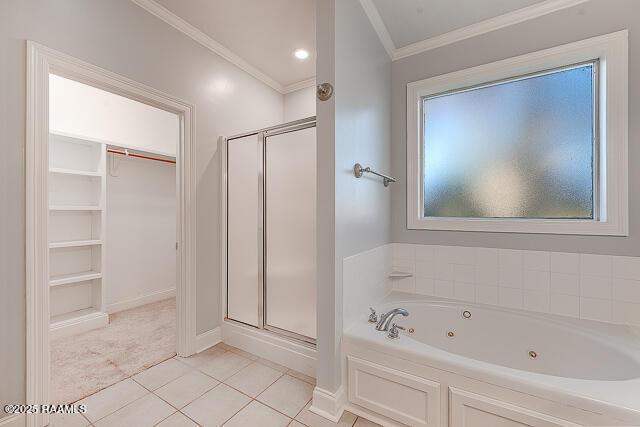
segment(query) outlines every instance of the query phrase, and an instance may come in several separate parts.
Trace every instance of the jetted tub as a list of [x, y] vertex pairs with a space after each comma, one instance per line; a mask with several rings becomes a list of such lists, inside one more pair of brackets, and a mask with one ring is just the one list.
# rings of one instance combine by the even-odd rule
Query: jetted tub
[[[405, 418], [403, 411], [393, 411], [393, 401], [367, 405], [374, 397], [358, 398], [357, 367], [369, 364], [398, 371], [398, 375], [411, 374], [450, 389], [464, 382], [456, 378], [470, 378], [481, 384], [473, 392], [485, 396], [493, 393], [483, 383], [506, 388], [524, 396], [522, 401], [518, 396], [508, 404], [527, 405], [525, 396], [533, 396], [536, 401], [551, 401], [563, 408], [574, 407], [595, 417], [576, 415], [573, 421], [580, 425], [597, 425], [603, 422], [620, 425], [640, 425], [640, 332], [637, 328], [467, 303], [394, 292], [376, 308], [379, 314], [400, 306], [409, 311], [409, 317], [396, 316], [393, 321], [405, 328], [398, 339], [390, 339], [385, 332], [376, 331], [374, 325], [367, 322], [365, 316], [344, 333], [344, 347], [349, 366], [349, 396], [355, 410], [365, 408], [410, 425], [439, 425], [447, 417], [463, 420], [450, 411], [441, 410], [436, 424], [418, 422], [421, 416]], [[552, 414], [563, 420], [571, 419], [572, 414]], [[543, 408], [548, 415], [551, 407], [535, 403], [535, 409]], [[448, 398], [445, 391], [439, 401]], [[450, 425], [468, 425], [461, 421]]]

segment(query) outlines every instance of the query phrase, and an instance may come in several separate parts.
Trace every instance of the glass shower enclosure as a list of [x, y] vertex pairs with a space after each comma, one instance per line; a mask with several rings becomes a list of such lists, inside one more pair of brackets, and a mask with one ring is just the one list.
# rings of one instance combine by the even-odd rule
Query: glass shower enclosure
[[226, 213], [227, 235], [226, 319], [291, 337], [309, 343], [315, 343], [316, 335], [316, 127], [315, 116], [282, 125], [246, 133], [226, 139], [226, 183], [227, 205]]

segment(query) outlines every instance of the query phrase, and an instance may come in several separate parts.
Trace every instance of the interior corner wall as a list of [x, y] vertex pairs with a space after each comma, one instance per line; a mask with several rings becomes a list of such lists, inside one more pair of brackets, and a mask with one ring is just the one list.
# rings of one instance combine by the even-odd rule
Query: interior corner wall
[[281, 123], [283, 118], [283, 96], [128, 0], [101, 0], [88, 2], [83, 0], [48, 1], [34, 0], [5, 0], [0, 3], [0, 115], [0, 132], [3, 148], [0, 165], [0, 284], [3, 293], [0, 302], [0, 341], [0, 400], [1, 404], [25, 402], [25, 150], [26, 72], [26, 40], [31, 40], [124, 76], [196, 105], [197, 237], [197, 332], [201, 333], [218, 326], [221, 318], [220, 303], [220, 155], [217, 151], [217, 137]]
[[176, 283], [176, 169], [175, 164], [110, 154], [107, 163], [106, 258], [106, 303], [108, 312], [131, 307], [149, 299], [169, 297], [175, 295]]
[[315, 85], [304, 88], [288, 93], [284, 95], [284, 107], [283, 105], [284, 116], [283, 121], [286, 122], [294, 121], [316, 115], [316, 94]]
[[[383, 186], [381, 180], [370, 175], [358, 179], [353, 176], [353, 167], [356, 162], [384, 173], [390, 170], [390, 128], [391, 62], [378, 37], [359, 2], [335, 0], [335, 39], [334, 150], [333, 157], [335, 218], [332, 233], [334, 239], [334, 273], [332, 286], [319, 282], [317, 287], [331, 290], [331, 297], [323, 299], [326, 304], [333, 296], [334, 329], [323, 331], [334, 340], [329, 348], [319, 347], [318, 374], [318, 387], [334, 392], [341, 383], [340, 343], [342, 332], [342, 265], [344, 258], [389, 243], [391, 239], [390, 188]], [[320, 323], [326, 323], [326, 313], [323, 307], [319, 307], [322, 318]], [[327, 59], [319, 53], [319, 62]], [[319, 146], [326, 142], [318, 139]], [[319, 118], [319, 127], [324, 124]], [[318, 104], [319, 111], [324, 102]], [[318, 164], [319, 170], [325, 166]], [[317, 180], [322, 181], [320, 174]]]
[[[392, 66], [392, 174], [400, 180], [392, 189], [392, 234], [394, 242], [405, 243], [483, 247], [640, 256], [640, 194], [637, 190], [640, 179], [640, 168], [632, 166], [640, 162], [640, 122], [636, 119], [640, 114], [640, 82], [634, 77], [640, 74], [640, 2], [633, 0], [592, 0], [586, 3], [459, 42], [395, 61]], [[406, 84], [415, 81], [552, 47], [617, 31], [629, 28], [629, 237], [502, 233], [412, 230], [407, 230], [406, 201], [407, 170], [406, 165]]]

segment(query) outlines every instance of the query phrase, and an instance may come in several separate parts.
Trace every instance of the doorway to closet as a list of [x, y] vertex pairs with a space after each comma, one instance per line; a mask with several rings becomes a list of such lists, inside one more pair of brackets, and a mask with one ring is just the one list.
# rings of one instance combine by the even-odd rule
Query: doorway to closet
[[49, 225], [50, 401], [55, 404], [72, 403], [174, 356], [176, 352], [176, 228], [177, 224], [176, 181], [176, 153], [180, 136], [180, 119], [176, 114], [54, 74], [49, 74]]

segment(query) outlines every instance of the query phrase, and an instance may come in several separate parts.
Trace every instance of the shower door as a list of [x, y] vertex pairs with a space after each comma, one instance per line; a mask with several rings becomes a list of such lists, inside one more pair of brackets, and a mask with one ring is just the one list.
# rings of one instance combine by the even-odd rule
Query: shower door
[[315, 118], [227, 139], [227, 318], [308, 342], [315, 342], [316, 332], [316, 141]]
[[261, 319], [263, 272], [262, 266], [263, 250], [262, 204], [263, 174], [262, 135], [252, 135], [228, 140], [227, 147], [227, 317], [257, 327], [262, 327]]

